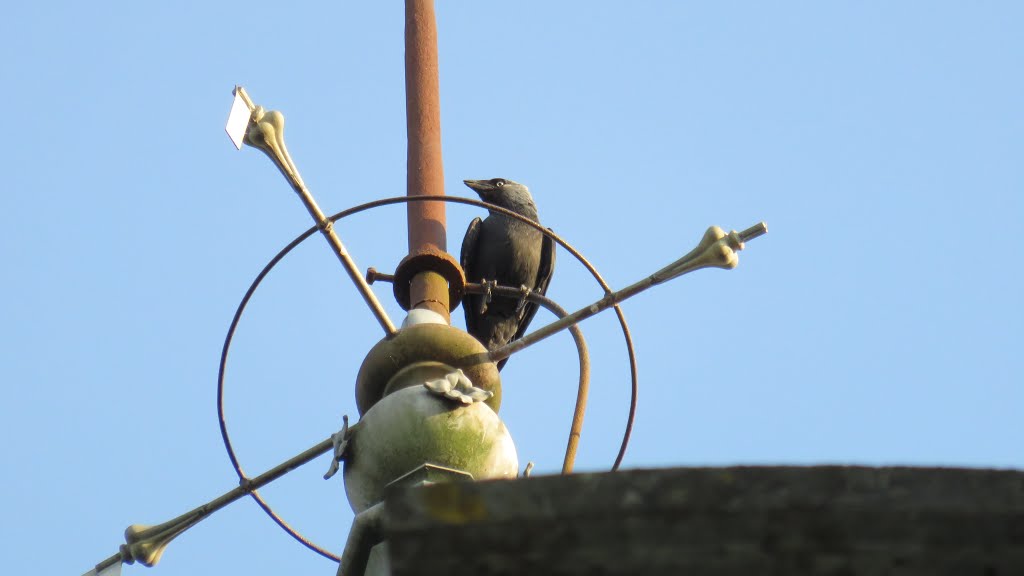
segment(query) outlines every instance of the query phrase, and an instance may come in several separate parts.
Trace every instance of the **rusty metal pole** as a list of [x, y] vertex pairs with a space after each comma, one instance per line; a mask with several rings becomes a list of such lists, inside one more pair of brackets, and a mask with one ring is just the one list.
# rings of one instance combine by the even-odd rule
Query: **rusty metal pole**
[[[407, 195], [444, 195], [444, 189], [440, 121], [439, 79], [436, 23], [433, 0], [406, 0], [405, 45], [405, 64], [408, 144], [407, 159]], [[441, 202], [415, 202], [408, 204], [408, 232], [410, 257], [421, 254], [446, 252], [445, 205]], [[436, 271], [419, 271], [411, 280], [409, 308], [427, 308], [440, 314], [450, 322], [448, 281]]]

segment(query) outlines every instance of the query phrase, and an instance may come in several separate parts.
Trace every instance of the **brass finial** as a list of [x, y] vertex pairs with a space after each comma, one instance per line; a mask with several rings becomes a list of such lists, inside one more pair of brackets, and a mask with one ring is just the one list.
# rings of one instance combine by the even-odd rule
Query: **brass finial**
[[[238, 146], [239, 140], [266, 153], [283, 174], [300, 198], [319, 229], [328, 242], [363, 298], [388, 336], [394, 334], [397, 330], [334, 230], [332, 221], [324, 214], [305, 185], [287, 150], [284, 140], [284, 115], [277, 111], [268, 111], [254, 104], [242, 86], [235, 86], [235, 100], [226, 129], [233, 142]], [[249, 113], [247, 122], [242, 129], [245, 108]]]

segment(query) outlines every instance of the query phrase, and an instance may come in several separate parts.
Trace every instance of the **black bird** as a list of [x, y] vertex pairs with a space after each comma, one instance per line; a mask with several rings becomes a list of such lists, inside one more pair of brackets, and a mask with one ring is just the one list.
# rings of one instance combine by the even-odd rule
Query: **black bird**
[[[555, 242], [535, 228], [505, 215], [492, 212], [485, 219], [475, 218], [470, 224], [462, 244], [461, 263], [468, 282], [495, 282], [499, 285], [523, 288], [524, 295], [519, 299], [495, 296], [488, 301], [485, 296], [467, 294], [463, 303], [467, 330], [491, 351], [523, 336], [537, 309], [537, 305], [525, 300], [529, 291], [545, 294], [555, 265]], [[536, 206], [526, 186], [507, 179], [496, 178], [489, 180], [464, 180], [465, 184], [476, 192], [483, 201], [508, 209], [539, 223]], [[507, 358], [497, 363], [499, 371], [504, 365]]]

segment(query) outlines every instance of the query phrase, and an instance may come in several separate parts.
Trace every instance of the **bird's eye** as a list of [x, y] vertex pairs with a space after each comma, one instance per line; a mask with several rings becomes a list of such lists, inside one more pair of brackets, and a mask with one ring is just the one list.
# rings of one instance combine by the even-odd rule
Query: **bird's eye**
[[504, 180], [500, 179], [496, 179], [494, 183], [496, 187], [500, 187], [504, 186], [506, 182]]

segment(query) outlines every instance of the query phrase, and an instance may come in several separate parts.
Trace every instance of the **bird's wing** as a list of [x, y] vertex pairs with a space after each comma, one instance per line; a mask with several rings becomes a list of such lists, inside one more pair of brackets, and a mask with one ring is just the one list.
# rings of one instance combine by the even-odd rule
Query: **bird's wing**
[[[475, 267], [478, 238], [479, 238], [482, 222], [481, 217], [476, 217], [471, 222], [468, 227], [462, 243], [460, 258], [460, 264], [468, 282], [474, 281], [471, 269]], [[477, 310], [476, 299], [467, 294], [462, 301], [465, 314], [467, 332], [475, 333], [477, 319], [479, 315]]]
[[541, 259], [538, 271], [537, 282], [533, 290], [545, 295], [553, 273], [556, 256], [556, 245], [553, 239], [545, 234], [543, 239]]
[[[542, 245], [540, 262], [536, 281], [532, 290], [541, 295], [545, 294], [553, 274], [555, 262], [556, 246], [554, 240], [550, 237], [544, 234]], [[516, 332], [511, 341], [515, 341], [525, 335], [527, 329], [538, 309], [538, 304], [528, 301], [524, 306], [521, 319]], [[508, 358], [499, 361], [497, 365], [499, 372]]]

